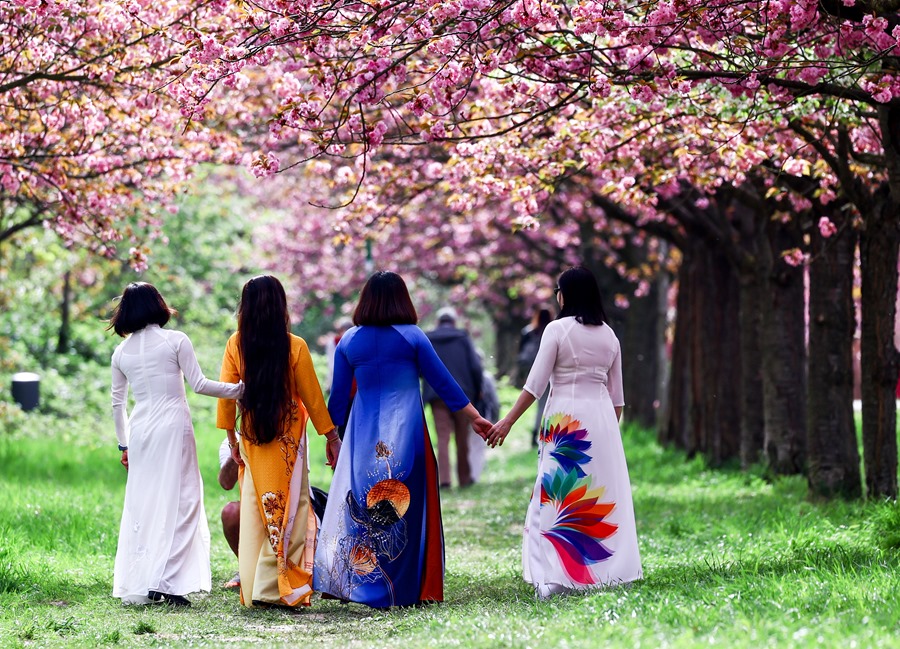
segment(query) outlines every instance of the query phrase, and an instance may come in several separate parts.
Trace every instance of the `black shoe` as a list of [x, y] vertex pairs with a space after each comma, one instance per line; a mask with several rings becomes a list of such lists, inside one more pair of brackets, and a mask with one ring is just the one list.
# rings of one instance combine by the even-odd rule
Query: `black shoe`
[[159, 602], [178, 607], [191, 607], [191, 602], [186, 598], [179, 595], [173, 595], [165, 593], [161, 593], [156, 591], [149, 591], [148, 596], [149, 599], [154, 602]]

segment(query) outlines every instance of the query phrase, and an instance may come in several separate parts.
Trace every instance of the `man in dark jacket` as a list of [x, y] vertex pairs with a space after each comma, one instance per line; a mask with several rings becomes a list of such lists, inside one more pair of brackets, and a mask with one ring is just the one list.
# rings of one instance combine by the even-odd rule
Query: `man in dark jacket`
[[[477, 403], [481, 393], [483, 371], [481, 362], [469, 335], [465, 330], [456, 327], [457, 314], [452, 307], [443, 307], [438, 312], [438, 327], [426, 333], [437, 354], [472, 403]], [[438, 441], [438, 468], [441, 487], [449, 487], [451, 483], [451, 467], [449, 446], [451, 434], [455, 437], [457, 455], [457, 470], [459, 485], [465, 488], [473, 483], [469, 459], [469, 426], [467, 417], [461, 412], [453, 413], [426, 381], [423, 387], [423, 400], [431, 405]]]

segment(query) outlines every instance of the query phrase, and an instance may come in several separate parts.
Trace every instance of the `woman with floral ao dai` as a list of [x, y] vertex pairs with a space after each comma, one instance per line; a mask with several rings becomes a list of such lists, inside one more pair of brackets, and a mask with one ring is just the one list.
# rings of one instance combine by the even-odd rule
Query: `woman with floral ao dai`
[[491, 446], [501, 445], [515, 422], [544, 391], [549, 380], [550, 392], [541, 422], [538, 473], [526, 517], [523, 544], [523, 570], [525, 580], [534, 586], [538, 597], [641, 580], [642, 570], [637, 540], [630, 483], [618, 422], [623, 405], [620, 343], [606, 321], [596, 280], [588, 268], [574, 267], [561, 274], [556, 291], [561, 310], [557, 319], [546, 326], [537, 356], [519, 398], [508, 414], [494, 425], [486, 439]]
[[332, 467], [340, 454], [340, 440], [330, 418], [306, 341], [290, 332], [290, 319], [285, 291], [279, 280], [271, 275], [253, 277], [244, 285], [238, 310], [238, 330], [227, 342], [221, 373], [222, 380], [243, 380], [246, 389], [240, 403], [241, 437], [236, 436], [237, 407], [233, 400], [219, 400], [216, 426], [225, 430], [234, 461], [244, 468], [241, 480], [240, 529], [238, 547], [241, 602], [248, 607], [298, 607], [310, 605], [312, 594], [312, 575], [317, 523], [311, 500], [308, 465], [307, 421], [311, 421], [318, 434], [326, 437], [326, 458]]

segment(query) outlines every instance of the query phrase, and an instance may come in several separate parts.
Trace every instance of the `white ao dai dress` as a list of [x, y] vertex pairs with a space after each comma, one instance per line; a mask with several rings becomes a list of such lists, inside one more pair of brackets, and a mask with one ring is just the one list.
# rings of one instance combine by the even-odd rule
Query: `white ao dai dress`
[[[203, 503], [203, 487], [199, 469], [193, 428], [184, 386], [185, 378], [196, 393], [233, 400], [241, 395], [243, 385], [208, 380], [202, 373], [190, 341], [184, 333], [163, 329], [156, 325], [149, 325], [128, 337], [116, 347], [112, 357], [112, 405], [118, 443], [128, 447], [129, 464], [124, 505], [115, 562], [113, 595], [127, 604], [149, 603], [148, 592], [153, 591], [175, 595], [210, 590], [209, 531]], [[130, 417], [125, 413], [129, 385], [136, 403]]]
[[628, 471], [615, 408], [624, 405], [619, 341], [609, 326], [586, 326], [570, 316], [551, 322], [544, 331], [537, 356], [526, 381], [525, 389], [537, 399], [543, 394], [549, 380], [550, 391], [541, 424], [538, 473], [526, 518], [523, 547], [524, 580], [533, 585], [540, 596], [619, 584], [642, 578], [642, 571]]

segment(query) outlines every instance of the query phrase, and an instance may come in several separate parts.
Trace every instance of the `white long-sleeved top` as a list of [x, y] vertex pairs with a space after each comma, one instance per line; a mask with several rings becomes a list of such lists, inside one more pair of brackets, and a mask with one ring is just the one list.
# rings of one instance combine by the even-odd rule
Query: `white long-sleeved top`
[[[118, 345], [112, 356], [112, 407], [118, 444], [128, 446], [130, 423], [165, 415], [167, 410], [172, 409], [180, 414], [189, 413], [185, 399], [184, 378], [196, 393], [214, 397], [234, 399], [242, 395], [242, 386], [207, 379], [200, 368], [190, 339], [182, 332], [162, 329], [157, 325], [149, 325], [132, 335]], [[127, 415], [126, 408], [129, 384], [136, 402], [130, 421]]]
[[[125, 603], [147, 603], [149, 590], [178, 595], [210, 589], [209, 532], [203, 505], [203, 486], [199, 470], [193, 428], [185, 390], [185, 378], [196, 393], [235, 400], [242, 395], [243, 385], [208, 380], [202, 373], [189, 338], [183, 333], [149, 325], [130, 336], [117, 347], [112, 356], [112, 403], [117, 437], [120, 445], [128, 447], [128, 473], [115, 567], [113, 594]], [[129, 386], [133, 394], [135, 404], [129, 418], [126, 409]]]

